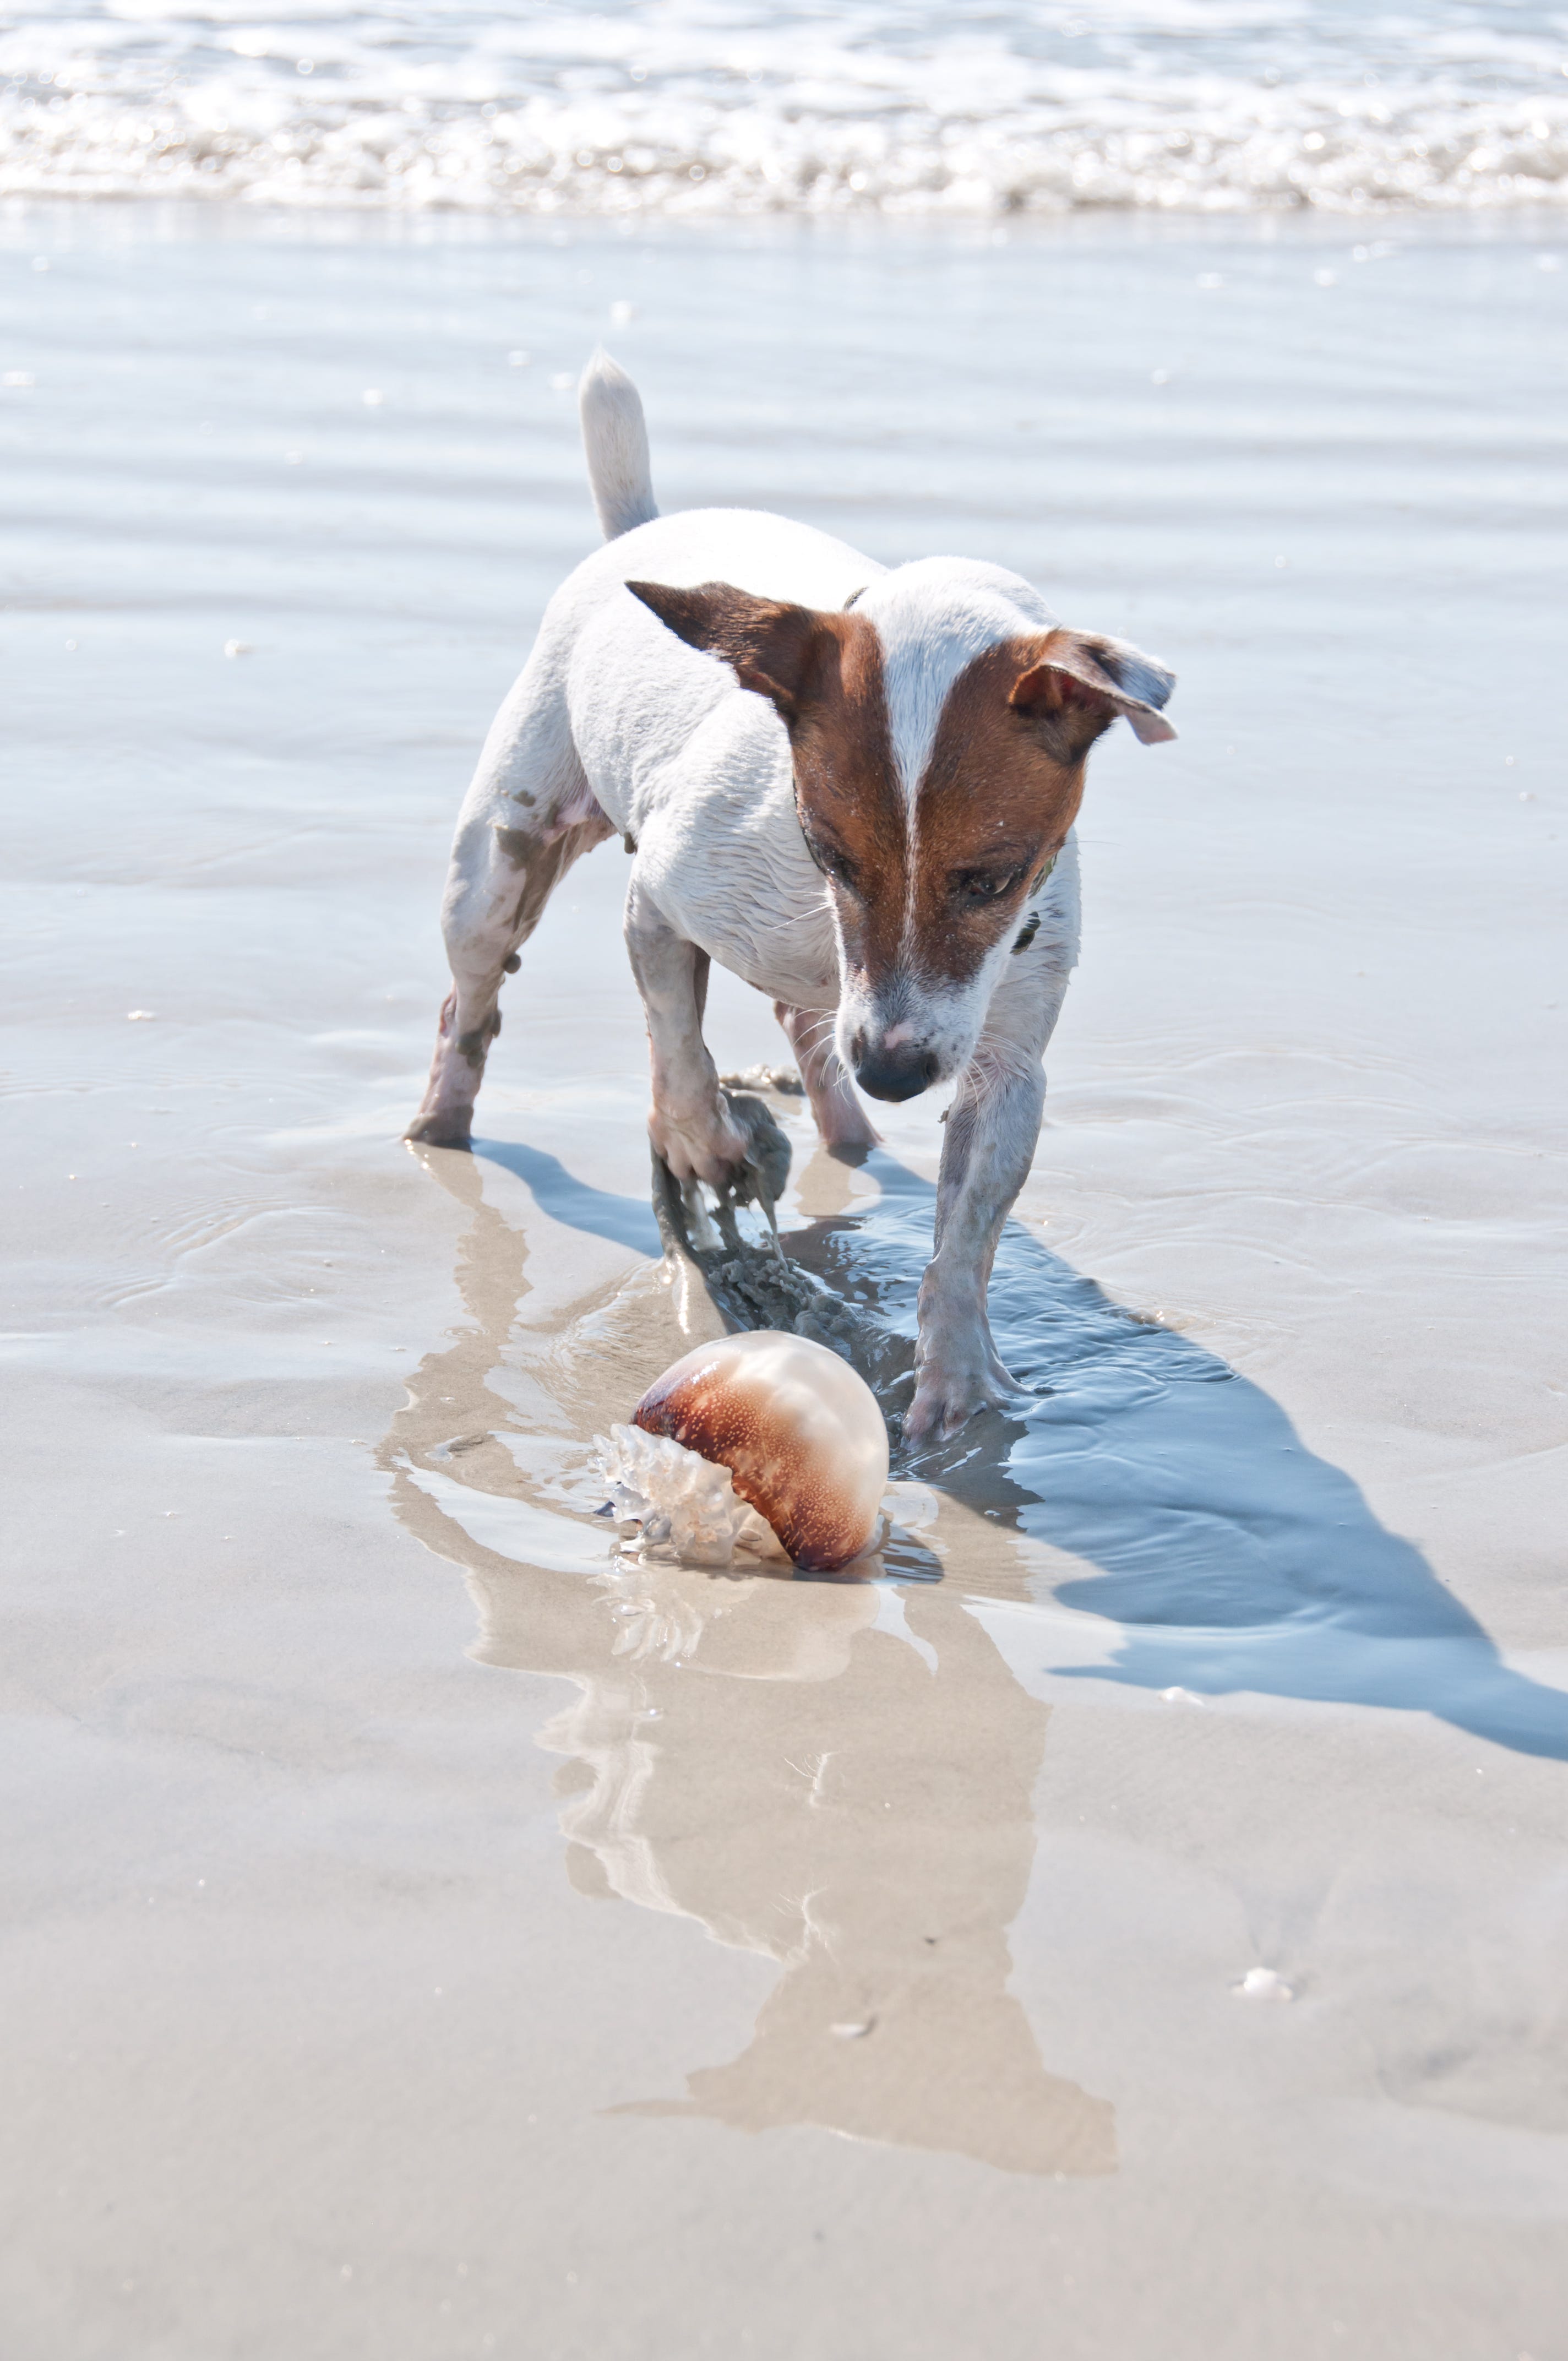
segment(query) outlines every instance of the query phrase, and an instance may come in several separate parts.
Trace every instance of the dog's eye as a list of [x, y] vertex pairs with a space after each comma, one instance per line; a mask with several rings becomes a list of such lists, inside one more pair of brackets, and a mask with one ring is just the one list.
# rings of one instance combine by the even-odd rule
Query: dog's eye
[[1023, 879], [1025, 869], [1017, 868], [1004, 873], [976, 871], [959, 873], [953, 882], [953, 889], [959, 899], [971, 905], [981, 905], [1002, 899], [1013, 891]]
[[856, 884], [856, 873], [849, 858], [836, 849], [808, 836], [806, 840], [808, 850], [816, 864], [824, 873], [847, 889], [854, 892]]

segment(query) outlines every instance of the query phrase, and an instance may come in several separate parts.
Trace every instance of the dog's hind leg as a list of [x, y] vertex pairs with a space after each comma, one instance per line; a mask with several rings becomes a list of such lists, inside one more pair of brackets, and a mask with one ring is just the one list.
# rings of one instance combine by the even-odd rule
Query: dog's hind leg
[[554, 885], [579, 856], [614, 831], [596, 802], [569, 739], [552, 715], [526, 716], [519, 725], [504, 708], [460, 818], [443, 906], [443, 928], [454, 984], [442, 1008], [436, 1046], [423, 1103], [405, 1136], [411, 1140], [465, 1148], [470, 1142], [473, 1111], [490, 1044], [499, 1030], [499, 996], [504, 974], [516, 969], [518, 951], [536, 927]]
[[858, 1161], [881, 1143], [835, 1047], [836, 1012], [802, 1010], [782, 1001], [774, 1003], [774, 1014], [791, 1045], [822, 1142], [828, 1152], [846, 1161]]

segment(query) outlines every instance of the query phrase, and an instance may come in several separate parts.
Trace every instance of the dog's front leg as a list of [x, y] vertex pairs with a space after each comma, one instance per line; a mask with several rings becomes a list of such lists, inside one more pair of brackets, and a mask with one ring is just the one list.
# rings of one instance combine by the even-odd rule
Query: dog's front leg
[[[925, 1273], [919, 1295], [916, 1392], [903, 1426], [906, 1440], [918, 1443], [953, 1435], [978, 1409], [1015, 1400], [1021, 1391], [997, 1356], [987, 1318], [986, 1295], [994, 1254], [1004, 1221], [1028, 1173], [1036, 1146], [1045, 1094], [1042, 1055], [1050, 1022], [1040, 1023], [1036, 994], [1003, 991], [997, 996], [948, 1115], [938, 1179], [933, 1259]], [[1054, 1020], [1059, 991], [1048, 1014]]]
[[678, 1182], [696, 1179], [719, 1188], [735, 1179], [748, 1161], [751, 1142], [731, 1117], [701, 1030], [709, 963], [708, 955], [675, 932], [634, 879], [626, 905], [625, 937], [633, 973], [644, 1005], [650, 1044], [652, 1104], [648, 1124], [652, 1145]]
[[838, 1055], [835, 1040], [836, 1011], [803, 1010], [779, 1000], [773, 1011], [795, 1054], [800, 1075], [823, 1144], [828, 1153], [856, 1162], [882, 1144]]

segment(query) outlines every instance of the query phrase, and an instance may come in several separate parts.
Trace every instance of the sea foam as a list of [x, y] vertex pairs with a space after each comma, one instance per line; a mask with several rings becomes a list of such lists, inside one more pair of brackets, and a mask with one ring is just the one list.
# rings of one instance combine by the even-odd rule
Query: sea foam
[[192, 0], [175, 16], [152, 0], [19, 0], [0, 39], [0, 194], [208, 195], [274, 204], [654, 215], [769, 213], [997, 215], [1106, 207], [1226, 212], [1315, 207], [1338, 212], [1557, 205], [1568, 199], [1568, 19], [1549, 8], [1428, 0], [1418, 19], [1321, 0], [1101, 0], [1091, 6], [844, 0], [830, 12], [800, 1], [659, 0], [592, 11], [558, 5], [245, 6], [242, 0]]

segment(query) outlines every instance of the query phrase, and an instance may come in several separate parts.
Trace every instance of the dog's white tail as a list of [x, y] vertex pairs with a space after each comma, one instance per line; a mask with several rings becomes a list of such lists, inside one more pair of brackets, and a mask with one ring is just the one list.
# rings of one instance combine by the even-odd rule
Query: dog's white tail
[[590, 484], [598, 519], [607, 542], [656, 518], [659, 512], [652, 487], [648, 441], [641, 403], [632, 380], [600, 346], [591, 358], [578, 386], [579, 411]]

